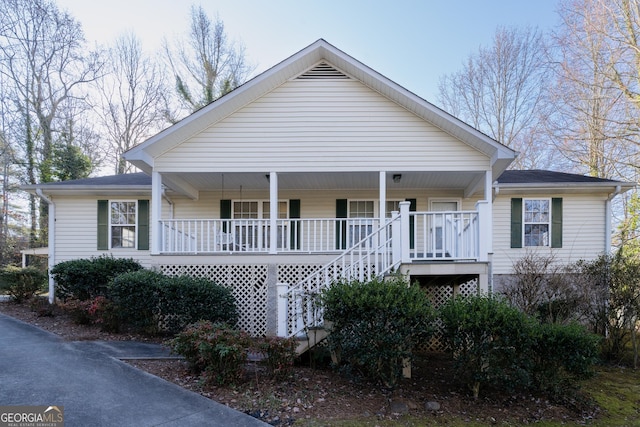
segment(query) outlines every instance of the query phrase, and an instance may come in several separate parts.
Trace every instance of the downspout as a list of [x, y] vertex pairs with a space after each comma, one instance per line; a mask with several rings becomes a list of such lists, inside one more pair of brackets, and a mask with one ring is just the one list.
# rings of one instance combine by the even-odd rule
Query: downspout
[[612, 214], [611, 203], [612, 199], [621, 193], [621, 186], [617, 185], [614, 192], [609, 195], [605, 202], [605, 230], [604, 253], [609, 254], [611, 250], [611, 246], [612, 226], [611, 222], [612, 220]]
[[53, 304], [55, 300], [55, 283], [53, 277], [50, 273], [55, 265], [55, 235], [56, 237], [55, 228], [55, 205], [53, 201], [45, 195], [39, 187], [36, 191], [37, 195], [48, 204], [48, 248], [49, 246], [48, 255], [48, 269], [49, 303]]

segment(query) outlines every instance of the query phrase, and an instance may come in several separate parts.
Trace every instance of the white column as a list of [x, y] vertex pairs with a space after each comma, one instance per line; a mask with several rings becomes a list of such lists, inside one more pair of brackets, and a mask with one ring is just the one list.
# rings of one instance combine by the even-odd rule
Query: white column
[[492, 171], [490, 170], [485, 172], [485, 200], [479, 201], [476, 205], [479, 217], [479, 249], [479, 261], [489, 262], [489, 255], [493, 253], [493, 226], [492, 203], [492, 187], [493, 189]]
[[156, 171], [152, 171], [152, 190], [150, 219], [151, 223], [151, 237], [152, 241], [151, 252], [153, 254], [159, 254], [162, 247], [160, 224], [162, 207], [162, 177], [160, 173]]
[[288, 293], [289, 288], [288, 284], [284, 283], [277, 283], [276, 287], [277, 297], [277, 337], [287, 337], [288, 333]]
[[380, 170], [379, 175], [379, 216], [381, 224], [383, 224], [386, 216], [386, 172]]
[[[401, 231], [401, 259], [403, 263], [410, 263], [410, 232], [411, 234], [409, 217], [410, 215], [410, 207], [411, 203], [407, 201], [399, 202], [400, 211]], [[395, 232], [393, 238], [396, 239]]]
[[270, 246], [269, 254], [277, 254], [277, 244], [278, 234], [277, 230], [278, 210], [278, 176], [276, 172], [270, 172], [269, 176], [270, 190], [270, 221], [269, 226], [270, 232], [269, 236], [270, 240]]

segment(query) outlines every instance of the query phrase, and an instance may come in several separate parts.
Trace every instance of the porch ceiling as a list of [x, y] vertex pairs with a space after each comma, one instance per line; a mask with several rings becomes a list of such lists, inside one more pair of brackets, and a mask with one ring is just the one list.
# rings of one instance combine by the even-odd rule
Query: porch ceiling
[[[379, 185], [378, 172], [355, 172], [315, 173], [311, 172], [299, 173], [278, 173], [278, 188], [284, 190], [309, 190], [344, 189], [377, 189]], [[387, 190], [424, 188], [437, 189], [467, 189], [484, 177], [484, 171], [473, 171], [467, 172], [457, 171], [439, 172], [387, 172], [386, 179]], [[168, 178], [168, 183], [173, 178], [179, 177], [198, 191], [232, 190], [240, 188], [269, 191], [269, 173], [186, 173], [163, 173], [162, 175]], [[393, 175], [401, 175], [399, 182], [394, 182]]]

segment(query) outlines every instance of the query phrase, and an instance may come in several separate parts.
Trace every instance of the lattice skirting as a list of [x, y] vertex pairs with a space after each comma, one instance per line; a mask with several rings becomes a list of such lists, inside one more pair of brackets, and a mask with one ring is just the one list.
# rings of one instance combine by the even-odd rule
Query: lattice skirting
[[[479, 285], [477, 277], [455, 287], [450, 285], [438, 286], [428, 286], [424, 288], [434, 308], [438, 309], [441, 306], [454, 296], [467, 296], [479, 294]], [[441, 322], [438, 320], [435, 331], [430, 341], [422, 343], [418, 348], [419, 351], [445, 351], [443, 339], [443, 331]]]
[[[269, 301], [269, 292], [270, 284], [275, 288], [275, 283], [286, 283], [290, 285], [294, 285], [321, 268], [322, 264], [278, 264], [272, 271], [267, 264], [232, 265], [194, 265], [167, 264], [157, 266], [166, 275], [189, 275], [195, 277], [205, 277], [220, 285], [230, 288], [237, 302], [239, 314], [238, 327], [254, 336], [262, 336], [274, 332], [268, 330], [269, 318], [275, 319], [275, 304]], [[449, 286], [430, 286], [424, 288], [435, 308], [439, 307], [454, 295], [466, 296], [479, 293], [478, 279], [474, 279], [455, 287]], [[428, 351], [439, 351], [444, 350], [442, 340], [442, 330], [439, 326], [431, 340], [420, 345], [419, 350]], [[289, 306], [289, 318], [295, 318], [295, 307]]]
[[267, 332], [267, 279], [268, 265], [172, 265], [160, 265], [159, 269], [166, 275], [187, 275], [195, 277], [205, 277], [217, 284], [230, 288], [238, 306], [239, 316], [238, 327], [254, 336], [264, 336]]

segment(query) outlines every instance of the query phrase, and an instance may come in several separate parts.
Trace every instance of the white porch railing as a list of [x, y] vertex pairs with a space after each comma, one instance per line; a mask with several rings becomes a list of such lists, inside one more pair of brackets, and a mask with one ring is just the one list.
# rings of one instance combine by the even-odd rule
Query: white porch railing
[[[235, 219], [231, 220], [213, 219], [172, 219], [160, 221], [161, 241], [161, 252], [174, 254], [223, 253], [237, 252], [254, 253], [267, 253], [270, 249], [270, 219]], [[277, 234], [277, 252], [282, 253], [325, 253], [340, 252], [353, 245], [379, 227], [379, 220], [371, 218], [329, 218], [325, 219], [280, 219], [276, 220]]]
[[[181, 254], [224, 253], [268, 253], [270, 249], [270, 219], [172, 219], [160, 221], [161, 253]], [[477, 211], [453, 211], [449, 212], [408, 212], [409, 226], [406, 232], [409, 243], [404, 246], [408, 250], [408, 254], [402, 254], [403, 259], [413, 261], [428, 260], [477, 260], [479, 256], [479, 238], [480, 234], [479, 215]], [[380, 227], [379, 219], [369, 218], [356, 219], [334, 218], [315, 218], [313, 219], [280, 219], [276, 221], [278, 253], [338, 253], [354, 246], [367, 236], [371, 236]], [[394, 252], [401, 251], [402, 246], [396, 245]]]
[[479, 214], [475, 211], [444, 211], [442, 212], [409, 212], [412, 219], [410, 246], [410, 259], [415, 260], [474, 260], [479, 257]]

